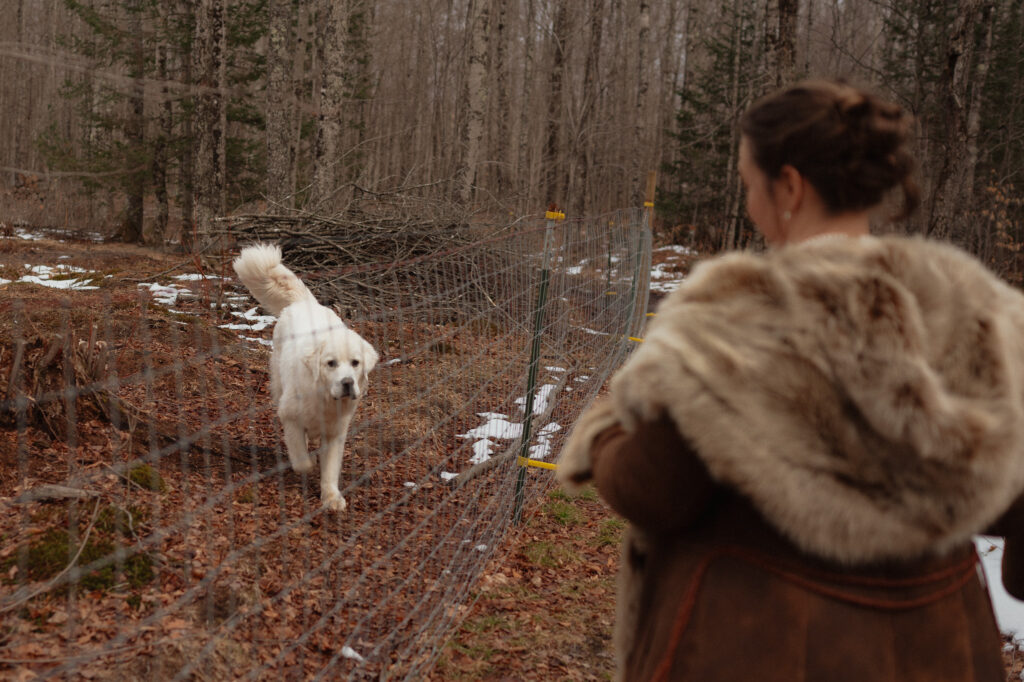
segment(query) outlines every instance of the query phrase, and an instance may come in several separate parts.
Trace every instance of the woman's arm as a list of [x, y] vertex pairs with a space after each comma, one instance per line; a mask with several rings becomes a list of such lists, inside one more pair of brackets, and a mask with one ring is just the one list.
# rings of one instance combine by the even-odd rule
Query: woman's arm
[[639, 527], [657, 533], [677, 530], [693, 522], [710, 501], [717, 487], [691, 447], [682, 437], [671, 420], [664, 417], [655, 422], [640, 424], [633, 434], [616, 424], [605, 429], [594, 438], [590, 453], [594, 482], [601, 496], [620, 514]]

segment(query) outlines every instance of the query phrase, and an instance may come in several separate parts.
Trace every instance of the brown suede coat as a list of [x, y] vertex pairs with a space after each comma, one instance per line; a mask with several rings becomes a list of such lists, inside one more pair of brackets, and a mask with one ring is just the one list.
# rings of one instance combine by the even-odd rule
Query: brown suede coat
[[617, 600], [616, 649], [625, 679], [889, 681], [1000, 680], [999, 638], [973, 550], [972, 537], [995, 524], [1007, 537], [1004, 583], [1018, 597], [1024, 584], [1018, 522], [1005, 516], [1024, 494], [1024, 296], [991, 274], [977, 259], [949, 245], [916, 238], [826, 236], [760, 254], [738, 253], [704, 261], [660, 305], [642, 343], [610, 381], [608, 398], [581, 414], [564, 446], [556, 475], [569, 489], [593, 478], [603, 496], [630, 521]]
[[[715, 482], [670, 421], [665, 419], [628, 433], [619, 426], [608, 427], [594, 441], [591, 451], [594, 481], [603, 498], [643, 533], [634, 533], [625, 546], [623, 573], [641, 593], [619, 597], [635, 604], [636, 613], [618, 618], [633, 623], [634, 631], [625, 633], [627, 651], [620, 651], [620, 673], [624, 680], [807, 682], [997, 682], [1005, 679], [1000, 654], [1000, 638], [972, 544], [965, 543], [948, 554], [851, 568], [807, 555], [778, 533], [744, 498]], [[1005, 581], [1010, 591], [1024, 583], [1019, 544], [1008, 543], [1004, 561]]]

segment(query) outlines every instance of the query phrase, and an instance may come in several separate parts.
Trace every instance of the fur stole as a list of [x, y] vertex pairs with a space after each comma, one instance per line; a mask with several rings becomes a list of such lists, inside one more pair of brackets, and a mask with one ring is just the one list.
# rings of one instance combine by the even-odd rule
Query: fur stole
[[560, 479], [580, 481], [589, 466], [589, 448], [594, 436], [614, 418], [630, 430], [667, 412], [696, 450], [716, 480], [747, 495], [769, 522], [809, 554], [850, 564], [898, 559], [942, 552], [968, 540], [996, 519], [1024, 489], [1024, 294], [1007, 286], [969, 255], [949, 245], [908, 237], [823, 237], [763, 254], [736, 253], [701, 263], [681, 287], [662, 302], [642, 344], [611, 380], [609, 413], [579, 422], [563, 452]]

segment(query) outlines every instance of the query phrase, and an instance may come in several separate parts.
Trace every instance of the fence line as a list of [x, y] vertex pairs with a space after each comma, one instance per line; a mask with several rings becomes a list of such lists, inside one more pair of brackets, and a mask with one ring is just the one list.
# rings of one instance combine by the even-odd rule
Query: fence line
[[[136, 283], [145, 268], [130, 262], [117, 273], [105, 263], [59, 271], [71, 292], [0, 280], [3, 341], [0, 364], [0, 612], [11, 625], [0, 641], [0, 671], [25, 668], [43, 677], [118, 672], [119, 677], [268, 679], [322, 677], [413, 679], [431, 667], [451, 628], [460, 621], [475, 581], [528, 497], [550, 486], [550, 468], [566, 431], [638, 340], [646, 316], [652, 239], [646, 211], [630, 209], [592, 218], [549, 221], [475, 232], [475, 237], [398, 260], [336, 264], [299, 273], [323, 303], [342, 302], [350, 324], [382, 355], [349, 432], [340, 485], [350, 507], [341, 515], [321, 509], [315, 479], [290, 470], [266, 379], [271, 323], [225, 271]], [[286, 263], [299, 237], [280, 235]]]

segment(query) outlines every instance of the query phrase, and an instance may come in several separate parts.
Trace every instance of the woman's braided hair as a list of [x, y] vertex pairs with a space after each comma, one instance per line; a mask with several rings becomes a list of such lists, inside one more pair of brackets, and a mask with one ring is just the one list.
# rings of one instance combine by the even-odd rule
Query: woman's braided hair
[[777, 178], [784, 164], [796, 168], [816, 189], [832, 213], [869, 209], [880, 203], [887, 192], [898, 187], [903, 191], [903, 209], [896, 219], [907, 218], [920, 202], [920, 191], [913, 177], [915, 163], [907, 145], [913, 118], [899, 106], [845, 83], [829, 81], [806, 81], [766, 96], [754, 103], [745, 113], [740, 122], [741, 133], [747, 138], [755, 163], [771, 178]]

